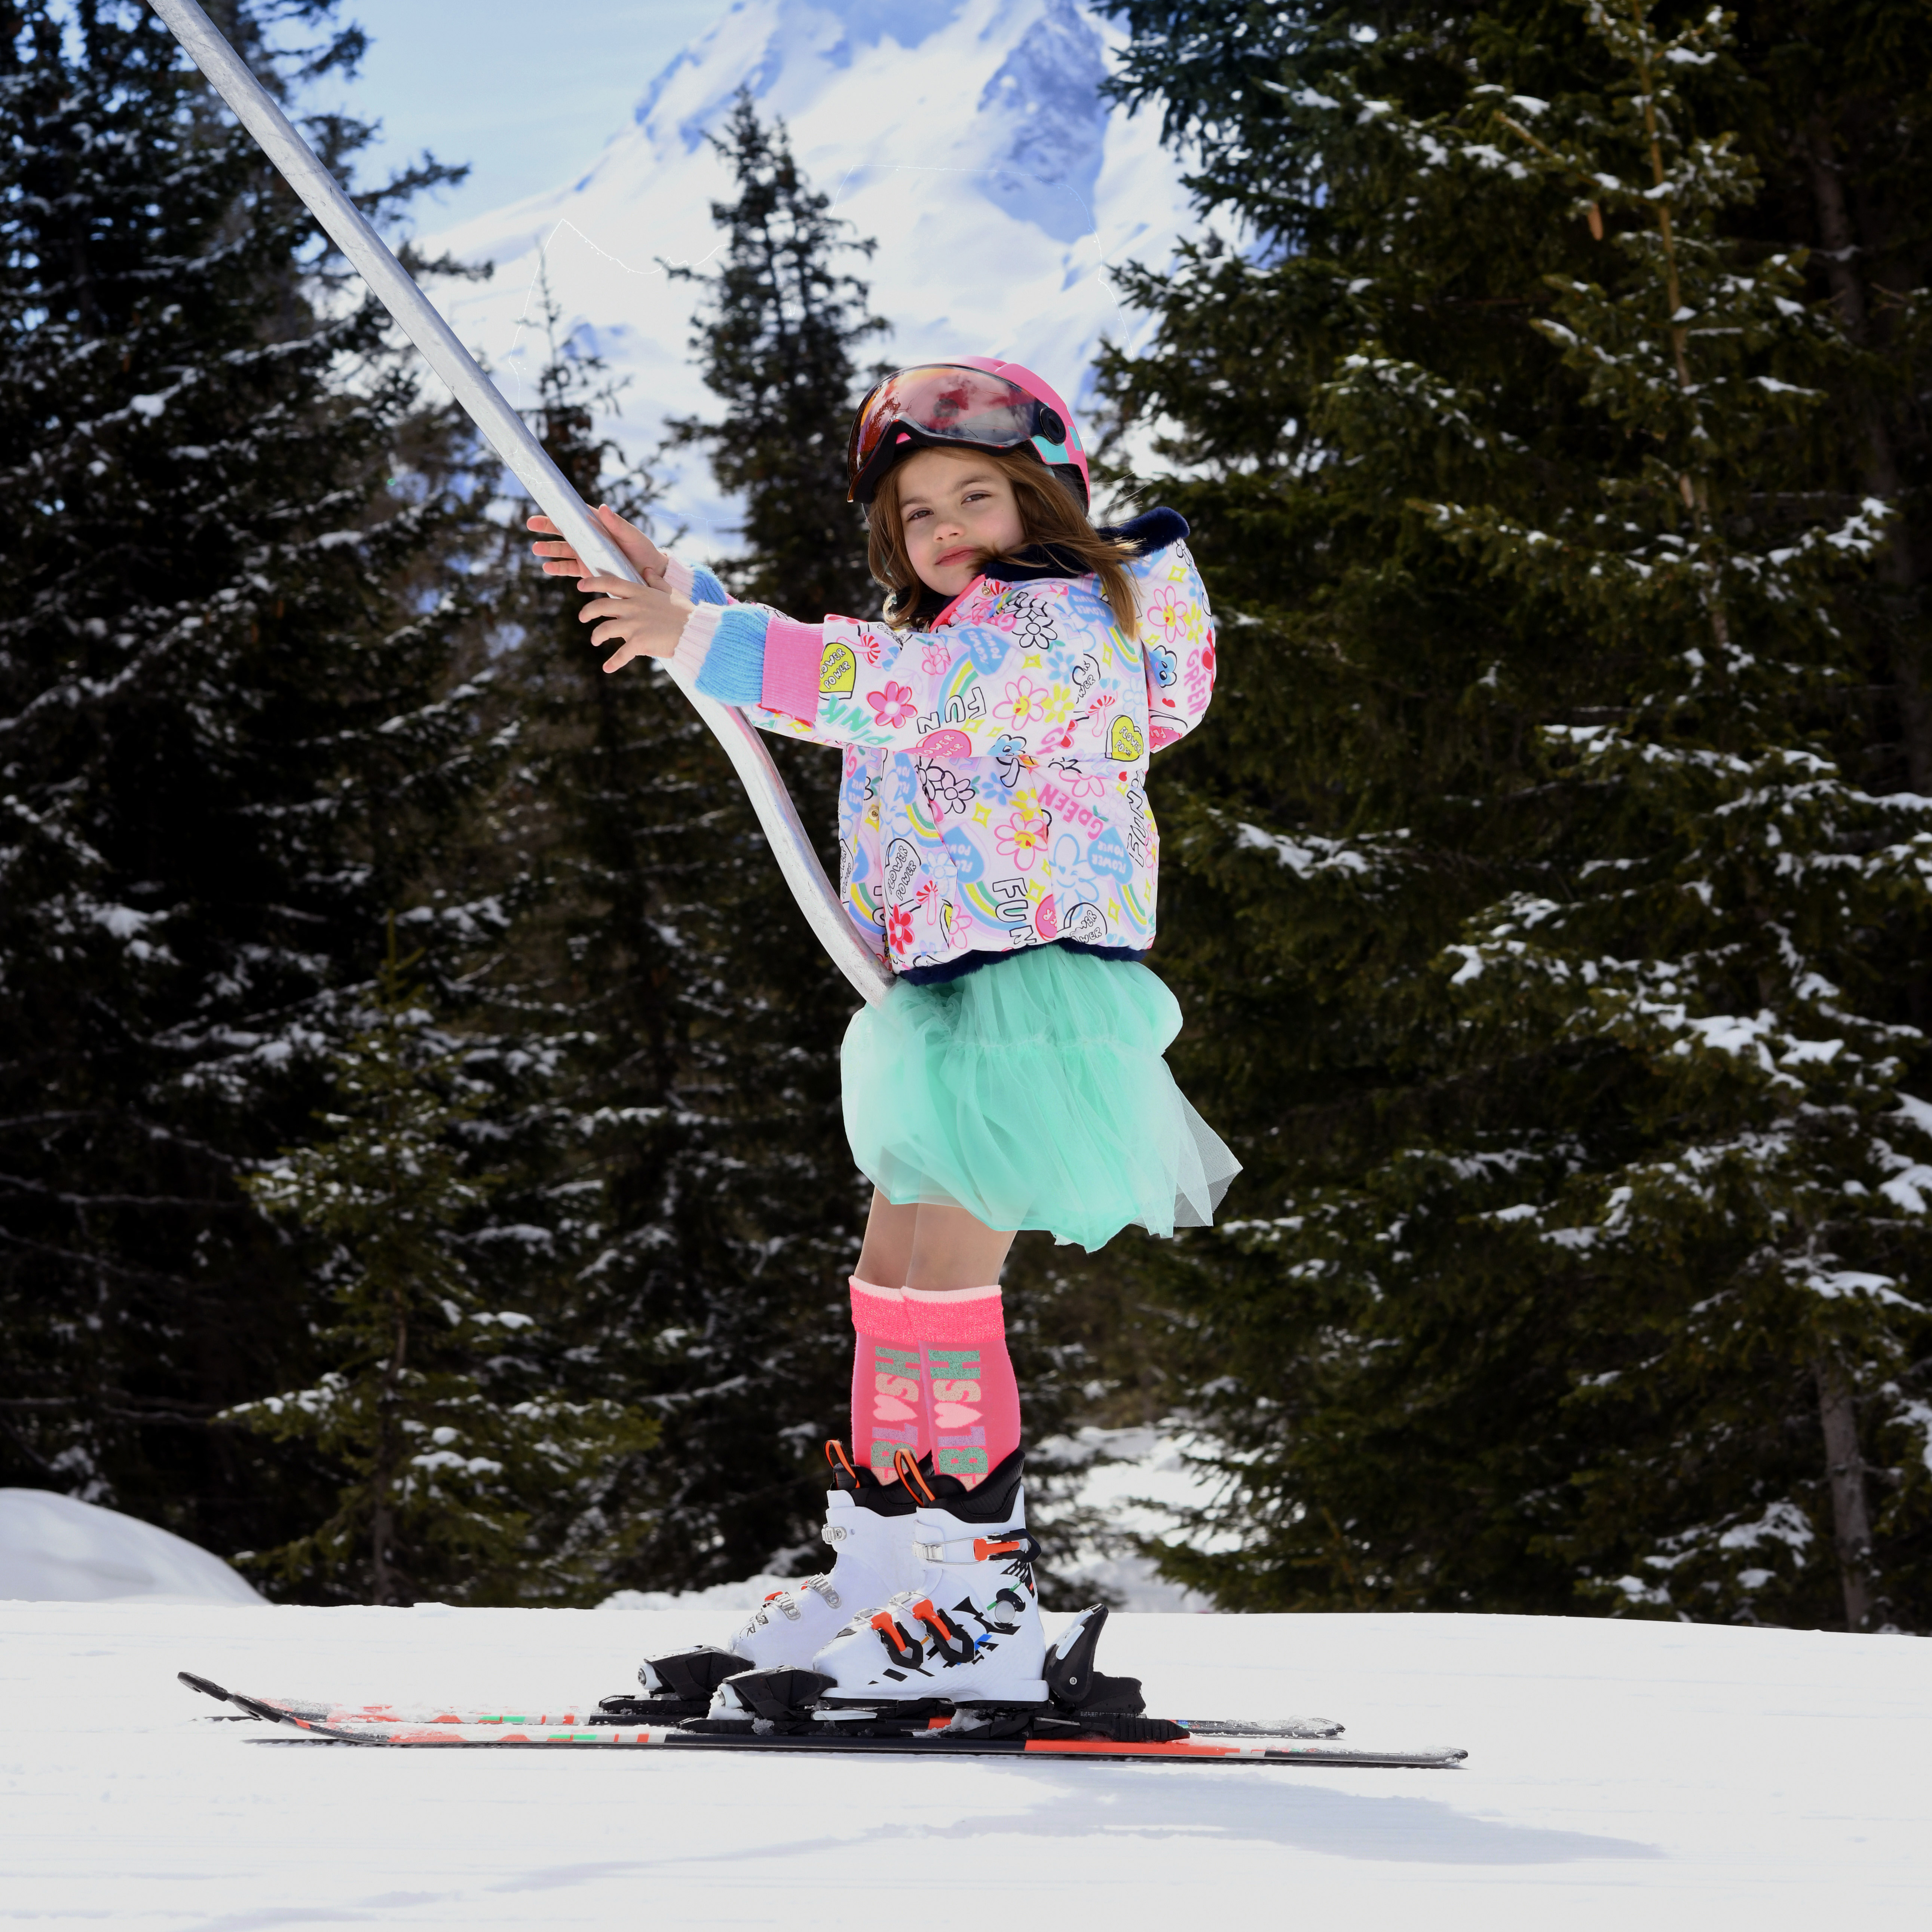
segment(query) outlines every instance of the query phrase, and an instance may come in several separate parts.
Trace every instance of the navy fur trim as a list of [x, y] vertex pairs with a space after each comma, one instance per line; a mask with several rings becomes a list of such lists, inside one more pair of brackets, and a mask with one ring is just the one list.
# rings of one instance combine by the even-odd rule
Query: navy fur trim
[[[1042, 544], [1030, 546], [1012, 560], [992, 560], [981, 573], [988, 579], [1001, 583], [1076, 578], [1087, 574], [1086, 567], [1070, 554]], [[1186, 539], [1190, 527], [1178, 512], [1160, 506], [1120, 525], [1100, 526], [1097, 534], [1132, 545], [1143, 557]], [[912, 621], [916, 628], [927, 629], [952, 601], [928, 589], [923, 589]]]
[[1102, 529], [1099, 534], [1134, 544], [1144, 556], [1187, 539], [1190, 527], [1180, 513], [1164, 506], [1157, 506], [1123, 524]]
[[1066, 580], [1086, 574], [1085, 566], [1070, 555], [1057, 552], [1049, 545], [1033, 545], [1017, 554], [1012, 560], [992, 560], [982, 568], [982, 576], [994, 582], [1008, 584], [1051, 579]]
[[[902, 968], [896, 976], [913, 986], [928, 986], [950, 983], [977, 970], [1016, 957], [1033, 949], [1024, 947], [998, 952], [973, 952], [933, 967]], [[1152, 950], [1103, 947], [1067, 940], [1047, 942], [1072, 952], [1105, 960], [1144, 964]]]
[[[992, 560], [982, 574], [992, 580], [1008, 583], [1052, 578], [1074, 578], [1087, 574], [1087, 567], [1072, 555], [1048, 544], [1036, 544], [1019, 552], [1013, 560]], [[1119, 526], [1100, 526], [1096, 532], [1102, 537], [1130, 544], [1143, 557], [1186, 538], [1190, 526], [1179, 513], [1161, 506]]]

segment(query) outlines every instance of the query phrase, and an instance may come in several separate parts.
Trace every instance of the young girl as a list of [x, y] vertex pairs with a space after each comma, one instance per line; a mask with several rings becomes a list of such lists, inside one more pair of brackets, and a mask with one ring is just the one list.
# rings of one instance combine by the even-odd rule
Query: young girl
[[1021, 1476], [1020, 1417], [998, 1280], [1016, 1230], [1036, 1228], [1094, 1250], [1131, 1222], [1158, 1234], [1208, 1222], [1238, 1163], [1178, 1092], [1162, 1055], [1180, 1024], [1177, 1002], [1142, 962], [1154, 940], [1158, 840], [1144, 787], [1150, 757], [1200, 721], [1214, 680], [1214, 628], [1180, 516], [1162, 508], [1100, 531], [1088, 521], [1089, 470], [1070, 411], [1052, 388], [1017, 364], [969, 358], [898, 371], [866, 397], [850, 434], [849, 498], [867, 506], [871, 570], [889, 592], [883, 624], [832, 615], [812, 623], [730, 601], [713, 576], [670, 557], [606, 506], [598, 515], [646, 582], [588, 575], [564, 542], [535, 544], [550, 574], [576, 575], [609, 673], [644, 655], [670, 658], [766, 730], [842, 748], [839, 893], [848, 912], [897, 972], [890, 997], [854, 1017], [842, 1048], [844, 1114], [854, 1158], [875, 1189], [852, 1295], [855, 1465], [838, 1457], [824, 1535], [839, 1553], [832, 1571], [772, 1598], [725, 1649], [656, 1660], [641, 1676], [668, 1700], [706, 1695], [736, 1670], [808, 1665], [828, 1679], [825, 1707], [1026, 1706], [1046, 1696]]

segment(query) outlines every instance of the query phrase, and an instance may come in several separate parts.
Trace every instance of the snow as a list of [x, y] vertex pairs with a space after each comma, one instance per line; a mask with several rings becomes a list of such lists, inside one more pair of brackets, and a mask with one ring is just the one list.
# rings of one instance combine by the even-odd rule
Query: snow
[[[652, 454], [665, 415], [715, 412], [688, 351], [697, 287], [668, 279], [665, 263], [707, 266], [721, 245], [710, 205], [734, 196], [727, 171], [703, 137], [720, 126], [740, 86], [749, 86], [763, 119], [782, 116], [809, 179], [879, 251], [847, 266], [871, 286], [870, 307], [896, 329], [867, 352], [896, 363], [966, 353], [1000, 354], [1037, 368], [1082, 408], [1088, 368], [1103, 335], [1136, 341], [1148, 325], [1119, 305], [1106, 270], [1135, 257], [1165, 266], [1179, 234], [1193, 229], [1178, 161], [1160, 146], [1158, 113], [1110, 112], [1097, 87], [1122, 30], [1070, 0], [947, 0], [916, 13], [866, 0], [741, 0], [644, 86], [631, 124], [616, 133], [594, 166], [558, 188], [424, 238], [424, 253], [496, 264], [489, 282], [437, 284], [434, 296], [513, 401], [527, 406], [545, 356], [537, 275], [544, 263], [564, 322], [629, 384], [613, 430], [634, 457]], [[729, 542], [733, 515], [698, 462], [653, 462], [668, 482], [668, 511], [696, 532], [695, 555]]]
[[107, 1508], [52, 1492], [0, 1487], [0, 1599], [85, 1602], [139, 1598], [150, 1603], [205, 1603], [262, 1605], [261, 1596], [222, 1559], [166, 1530]]
[[605, 1610], [676, 1612], [686, 1634], [677, 1642], [712, 1642], [720, 1641], [730, 1619], [756, 1610], [770, 1595], [798, 1587], [799, 1578], [764, 1574], [749, 1579], [684, 1592], [620, 1591], [605, 1598], [598, 1608]]
[[981, 1932], [989, 1922], [1150, 1928], [1238, 1911], [1264, 1924], [1599, 1929], [1911, 1924], [1932, 1903], [1924, 1739], [1932, 1719], [1932, 1646], [1916, 1640], [1633, 1622], [1438, 1616], [1115, 1616], [1102, 1663], [1144, 1678], [1153, 1708], [1184, 1714], [1328, 1714], [1361, 1744], [1460, 1743], [1472, 1753], [1465, 1769], [1432, 1773], [1282, 1767], [833, 1760], [558, 1752], [385, 1753], [269, 1741], [172, 1681], [183, 1667], [245, 1689], [380, 1699], [534, 1701], [623, 1688], [639, 1655], [688, 1634], [680, 1612], [0, 1604], [0, 1814], [8, 1838], [0, 1916], [43, 1928], [112, 1922], [149, 1932], [284, 1926], [783, 1925], [790, 1932], [888, 1924]]

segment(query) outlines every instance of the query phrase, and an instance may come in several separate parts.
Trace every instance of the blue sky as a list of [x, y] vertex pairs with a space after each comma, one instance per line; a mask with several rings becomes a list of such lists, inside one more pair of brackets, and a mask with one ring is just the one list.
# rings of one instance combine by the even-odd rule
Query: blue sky
[[491, 0], [346, 0], [341, 16], [360, 23], [372, 43], [359, 77], [346, 85], [332, 81], [316, 98], [383, 124], [382, 136], [358, 170], [368, 179], [430, 149], [442, 161], [470, 163], [472, 172], [463, 187], [416, 204], [414, 225], [427, 232], [563, 182], [590, 163], [627, 118], [650, 80], [678, 50], [726, 11], [730, 0], [576, 0], [551, 8]]

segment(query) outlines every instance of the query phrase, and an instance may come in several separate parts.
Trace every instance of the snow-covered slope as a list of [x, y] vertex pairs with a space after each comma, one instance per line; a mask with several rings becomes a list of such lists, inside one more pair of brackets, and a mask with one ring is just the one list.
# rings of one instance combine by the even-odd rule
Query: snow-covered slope
[[518, 1702], [623, 1688], [640, 1654], [685, 1635], [680, 1616], [617, 1612], [173, 1608], [112, 1605], [0, 1606], [0, 1918], [50, 1928], [118, 1924], [154, 1932], [304, 1924], [399, 1927], [782, 1927], [792, 1932], [901, 1924], [929, 1932], [1043, 1926], [1130, 1931], [1315, 1926], [1345, 1932], [1730, 1932], [1925, 1924], [1932, 1904], [1932, 1792], [1923, 1764], [1932, 1711], [1932, 1644], [1905, 1639], [1555, 1618], [1384, 1616], [1115, 1617], [1102, 1644], [1103, 1666], [1143, 1677], [1152, 1706], [1180, 1714], [1325, 1714], [1363, 1745], [1451, 1742], [1470, 1750], [1466, 1768], [1430, 1773], [1260, 1766], [608, 1756], [602, 1752], [382, 1752], [268, 1741], [172, 1681], [179, 1668], [269, 1694]]
[[207, 1602], [261, 1605], [260, 1595], [222, 1559], [166, 1530], [112, 1510], [47, 1491], [0, 1488], [0, 1599], [78, 1602], [134, 1598], [160, 1603]]
[[[880, 354], [902, 363], [930, 356], [998, 352], [1038, 367], [1079, 404], [1100, 337], [1133, 339], [1138, 320], [1120, 308], [1105, 269], [1128, 258], [1165, 263], [1187, 218], [1176, 165], [1158, 146], [1156, 117], [1112, 112], [1097, 89], [1119, 30], [1069, 0], [940, 0], [916, 10], [880, 0], [738, 0], [716, 26], [640, 84], [635, 116], [581, 178], [424, 240], [429, 250], [496, 264], [487, 285], [442, 284], [436, 291], [466, 340], [484, 353], [508, 394], [525, 400], [545, 355], [536, 279], [542, 261], [566, 320], [630, 381], [618, 432], [636, 454], [650, 451], [664, 414], [704, 410], [710, 401], [692, 368], [688, 344], [694, 288], [668, 279], [661, 262], [702, 263], [718, 246], [710, 205], [730, 192], [726, 170], [706, 142], [741, 85], [788, 124], [799, 158], [842, 216], [880, 245], [869, 268], [873, 308], [896, 326]], [[730, 518], [700, 472], [674, 482], [670, 503], [710, 542], [722, 542]]]

